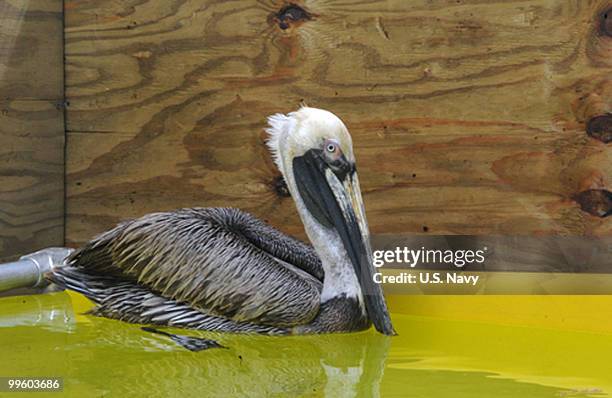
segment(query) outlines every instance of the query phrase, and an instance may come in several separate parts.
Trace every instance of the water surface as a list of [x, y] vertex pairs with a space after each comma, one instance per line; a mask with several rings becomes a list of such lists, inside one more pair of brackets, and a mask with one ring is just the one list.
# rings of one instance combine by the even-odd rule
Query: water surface
[[[554, 329], [520, 327], [478, 322], [453, 321], [393, 313], [394, 324], [400, 336], [390, 338], [371, 331], [361, 333], [317, 336], [274, 337], [208, 334], [174, 329], [175, 332], [214, 338], [230, 349], [213, 349], [196, 353], [187, 351], [164, 337], [141, 331], [138, 326], [84, 315], [90, 304], [79, 295], [62, 292], [44, 295], [0, 298], [0, 376], [31, 376], [64, 377], [64, 392], [29, 394], [38, 397], [101, 397], [268, 396], [341, 397], [345, 396], [424, 397], [604, 397], [612, 390], [612, 374], [609, 360], [612, 355], [612, 335]], [[9, 394], [4, 395], [23, 397], [27, 393]]]

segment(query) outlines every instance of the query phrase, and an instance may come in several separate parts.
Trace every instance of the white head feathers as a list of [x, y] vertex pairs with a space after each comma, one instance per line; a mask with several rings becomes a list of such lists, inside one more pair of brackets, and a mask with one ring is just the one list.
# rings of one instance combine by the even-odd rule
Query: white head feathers
[[303, 155], [307, 150], [315, 148], [321, 148], [326, 139], [336, 139], [339, 143], [342, 151], [348, 160], [354, 161], [351, 138], [345, 125], [337, 116], [328, 111], [320, 109], [307, 107], [301, 107], [300, 109], [287, 115], [281, 114], [272, 115], [268, 119], [269, 126], [265, 131], [270, 135], [267, 143], [277, 166], [283, 175], [287, 177], [285, 173], [287, 169], [286, 162], [290, 162], [294, 157]]

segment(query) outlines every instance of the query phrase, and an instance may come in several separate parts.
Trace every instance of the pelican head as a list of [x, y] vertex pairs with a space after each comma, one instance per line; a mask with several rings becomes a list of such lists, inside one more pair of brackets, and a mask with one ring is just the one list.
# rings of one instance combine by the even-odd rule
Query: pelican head
[[325, 272], [321, 302], [341, 296], [357, 298], [377, 330], [388, 335], [395, 334], [383, 294], [381, 286], [373, 281], [375, 270], [373, 266], [369, 232], [356, 169], [351, 137], [344, 123], [332, 113], [324, 110], [307, 107], [286, 115], [278, 114], [269, 117], [269, 135], [268, 146], [294, 200], [308, 236], [321, 259]]

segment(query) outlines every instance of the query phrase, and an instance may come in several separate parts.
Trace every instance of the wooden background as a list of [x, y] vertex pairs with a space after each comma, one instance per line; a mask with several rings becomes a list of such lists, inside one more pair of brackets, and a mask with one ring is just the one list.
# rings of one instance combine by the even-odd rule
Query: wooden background
[[44, 247], [64, 245], [64, 124], [63, 113], [64, 83], [63, 79], [62, 0], [0, 0], [0, 261], [10, 259]]
[[612, 8], [610, 1], [559, 0], [505, 1], [369, 1], [323, 0], [286, 3], [272, 1], [132, 0], [120, 1], [65, 1], [67, 171], [66, 188], [66, 238], [69, 245], [79, 244], [123, 219], [184, 206], [236, 206], [247, 210], [289, 233], [304, 237], [293, 203], [284, 190], [264, 145], [265, 115], [294, 110], [301, 102], [331, 110], [344, 120], [352, 133], [372, 233], [612, 235], [612, 158], [610, 146], [612, 99], [612, 26], [606, 12]]

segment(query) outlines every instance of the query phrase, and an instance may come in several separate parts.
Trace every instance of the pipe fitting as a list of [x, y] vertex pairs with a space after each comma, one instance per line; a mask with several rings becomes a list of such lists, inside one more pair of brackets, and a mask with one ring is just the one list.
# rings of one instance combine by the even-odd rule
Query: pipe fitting
[[22, 256], [18, 261], [2, 264], [0, 264], [0, 292], [17, 288], [42, 288], [49, 284], [44, 275], [55, 268], [63, 266], [67, 257], [73, 252], [74, 249], [53, 247], [44, 249], [33, 253]]

